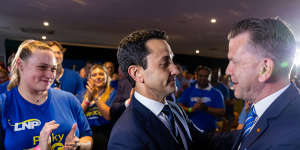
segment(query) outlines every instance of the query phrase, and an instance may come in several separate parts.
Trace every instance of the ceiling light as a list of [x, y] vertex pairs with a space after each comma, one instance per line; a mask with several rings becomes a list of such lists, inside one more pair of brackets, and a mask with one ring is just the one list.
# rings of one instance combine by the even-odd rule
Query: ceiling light
[[45, 40], [48, 38], [46, 36], [42, 36], [42, 39]]
[[216, 23], [216, 19], [214, 18], [213, 18], [209, 21], [213, 24]]
[[196, 50], [195, 53], [198, 54], [200, 53], [200, 50]]
[[49, 22], [45, 21], [44, 20], [43, 24], [46, 28], [47, 27], [50, 25]]

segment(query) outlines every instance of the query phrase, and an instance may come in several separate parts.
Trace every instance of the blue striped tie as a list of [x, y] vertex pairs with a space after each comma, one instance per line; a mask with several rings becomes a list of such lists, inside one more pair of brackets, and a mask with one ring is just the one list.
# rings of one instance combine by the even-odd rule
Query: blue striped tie
[[244, 140], [250, 132], [255, 122], [255, 118], [256, 120], [257, 115], [255, 111], [254, 105], [252, 105], [250, 111], [244, 124], [243, 132], [242, 137], [242, 141], [244, 141]]

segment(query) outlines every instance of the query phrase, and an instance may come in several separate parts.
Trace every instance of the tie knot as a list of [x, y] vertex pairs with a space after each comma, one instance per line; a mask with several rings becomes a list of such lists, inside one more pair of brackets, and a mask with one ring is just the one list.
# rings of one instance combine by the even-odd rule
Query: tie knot
[[257, 116], [254, 105], [252, 105], [250, 109], [249, 115], [247, 115], [255, 118], [257, 117]]
[[243, 131], [242, 142], [245, 139], [252, 129], [254, 127], [255, 123], [255, 122], [257, 115], [255, 111], [254, 105], [252, 105], [250, 109], [250, 111], [245, 121]]
[[163, 109], [162, 110], [162, 111], [165, 115], [170, 116], [171, 112], [171, 110], [169, 106], [168, 105], [164, 105]]

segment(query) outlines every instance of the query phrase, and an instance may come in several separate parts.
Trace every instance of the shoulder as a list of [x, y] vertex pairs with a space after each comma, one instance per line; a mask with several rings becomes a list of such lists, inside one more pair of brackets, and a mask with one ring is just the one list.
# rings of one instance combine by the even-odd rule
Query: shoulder
[[64, 75], [65, 73], [66, 77], [73, 76], [76, 77], [74, 76], [78, 77], [76, 76], [80, 77], [79, 73], [70, 69], [66, 68], [64, 68]]
[[187, 88], [183, 91], [185, 94], [192, 92], [194, 92], [196, 88], [194, 87], [196, 86], [191, 86]]
[[218, 96], [221, 96], [222, 94], [220, 90], [216, 88], [212, 87], [209, 91], [210, 93]]
[[116, 130], [124, 132], [133, 132], [130, 130], [135, 130], [135, 129], [139, 124], [140, 121], [137, 116], [136, 112], [134, 112], [133, 107], [132, 109], [131, 104], [124, 112], [115, 124], [113, 130]]
[[139, 139], [141, 138], [144, 133], [142, 131], [142, 127], [140, 119], [139, 119], [134, 111], [128, 107], [118, 120], [113, 127], [113, 128], [110, 135], [109, 145], [116, 143], [123, 143], [126, 141], [135, 142]]
[[63, 101], [67, 101], [71, 103], [75, 103], [73, 102], [79, 101], [72, 93], [62, 90], [51, 88], [50, 87], [49, 92], [51, 95], [52, 100], [56, 100], [61, 102]]

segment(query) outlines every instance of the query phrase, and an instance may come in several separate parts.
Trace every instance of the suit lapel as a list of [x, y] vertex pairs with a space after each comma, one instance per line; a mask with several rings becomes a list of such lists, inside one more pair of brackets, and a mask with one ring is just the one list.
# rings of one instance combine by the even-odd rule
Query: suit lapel
[[133, 96], [131, 103], [132, 107], [135, 112], [140, 120], [140, 123], [142, 123], [145, 130], [148, 135], [150, 136], [152, 141], [160, 148], [158, 149], [179, 149], [175, 147], [179, 146], [178, 145], [173, 137], [169, 131], [169, 129], [164, 125], [160, 119], [147, 108], [143, 105]]
[[242, 130], [239, 130], [239, 133], [238, 133], [235, 141], [232, 147], [232, 150], [237, 150], [240, 143], [241, 138], [242, 134]]
[[245, 148], [243, 147], [248, 147], [253, 144], [256, 140], [258, 140], [261, 135], [266, 131], [269, 125], [269, 121], [270, 119], [278, 117], [282, 111], [288, 104], [291, 100], [295, 99], [295, 95], [296, 97], [298, 92], [297, 90], [293, 84], [291, 84], [287, 89], [287, 90], [282, 93], [269, 107], [263, 114], [258, 121], [252, 130], [249, 134], [247, 138], [243, 144], [242, 143], [241, 149]]

